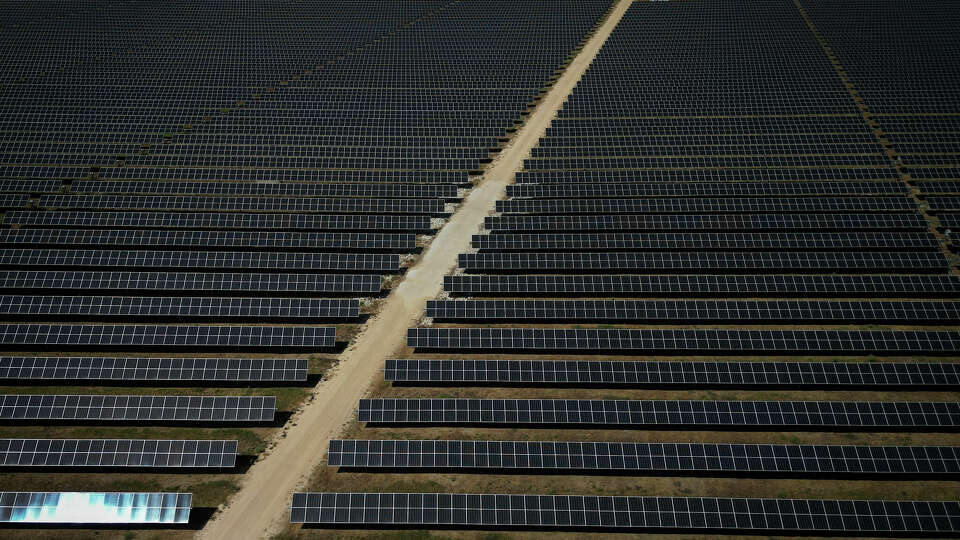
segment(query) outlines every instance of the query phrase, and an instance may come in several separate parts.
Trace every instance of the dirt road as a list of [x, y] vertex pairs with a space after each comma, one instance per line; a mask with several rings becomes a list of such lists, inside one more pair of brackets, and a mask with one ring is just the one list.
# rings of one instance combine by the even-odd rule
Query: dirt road
[[245, 476], [243, 487], [232, 499], [227, 507], [198, 534], [201, 539], [236, 539], [265, 538], [282, 530], [288, 519], [292, 493], [299, 487], [326, 452], [329, 439], [336, 436], [355, 413], [356, 404], [373, 381], [380, 377], [384, 359], [404, 343], [406, 330], [422, 316], [426, 300], [434, 298], [441, 290], [443, 276], [456, 265], [457, 255], [469, 248], [471, 239], [504, 191], [561, 106], [631, 2], [623, 1], [615, 7], [608, 19], [588, 42], [509, 144], [486, 169], [482, 180], [436, 237], [418, 264], [407, 272], [402, 282], [388, 298], [377, 316], [371, 319], [349, 349], [344, 352], [334, 376], [314, 389], [314, 400], [291, 420], [286, 435], [266, 457], [254, 465]]

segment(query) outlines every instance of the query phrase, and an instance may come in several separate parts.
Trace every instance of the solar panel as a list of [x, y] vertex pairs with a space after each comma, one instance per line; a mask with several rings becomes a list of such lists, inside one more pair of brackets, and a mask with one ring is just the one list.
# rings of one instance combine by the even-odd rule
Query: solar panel
[[472, 247], [484, 251], [591, 250], [849, 250], [941, 250], [940, 242], [930, 233], [913, 233], [909, 232], [889, 233], [861, 233], [623, 233], [601, 234], [485, 234], [472, 236]]
[[[681, 322], [690, 321], [756, 321], [761, 322], [788, 321], [891, 322], [941, 322], [960, 321], [960, 302], [940, 301], [815, 301], [790, 300], [772, 301], [740, 300], [432, 300], [427, 301], [426, 316], [441, 321], [463, 320], [476, 321], [526, 320], [537, 321], [622, 321], [626, 322], [663, 321]], [[3, 312], [5, 297], [0, 296], [0, 314]]]
[[30, 179], [57, 179], [59, 184], [61, 179], [82, 179], [90, 176], [90, 171], [88, 167], [25, 166], [9, 165], [0, 166], [0, 178], [7, 179], [25, 180]]
[[211, 381], [230, 382], [307, 381], [307, 359], [178, 358], [126, 357], [0, 357], [0, 379], [23, 380], [47, 380], [102, 381], [106, 380], [143, 381]]
[[917, 182], [914, 184], [918, 192], [923, 193], [936, 193], [953, 194], [960, 193], [960, 181], [940, 181], [938, 182]]
[[23, 225], [49, 227], [102, 227], [147, 228], [214, 229], [278, 230], [303, 230], [312, 231], [337, 230], [360, 231], [397, 231], [426, 232], [432, 230], [429, 216], [387, 216], [280, 214], [228, 213], [123, 212], [39, 211], [12, 211], [4, 214], [3, 223], [10, 225]]
[[19, 320], [49, 316], [76, 317], [90, 319], [119, 318], [129, 320], [166, 318], [183, 319], [233, 319], [252, 320], [301, 319], [351, 320], [359, 318], [359, 299], [276, 298], [182, 297], [54, 296], [0, 295], [0, 317], [13, 317]]
[[945, 275], [456, 275], [444, 277], [443, 290], [454, 295], [473, 296], [539, 296], [543, 295], [645, 297], [694, 296], [750, 296], [834, 297], [847, 296], [880, 297], [955, 297], [960, 295], [960, 277]]
[[917, 167], [917, 166], [910, 167], [910, 174], [912, 178], [930, 180], [953, 180], [960, 179], [960, 167], [948, 167], [926, 166]]
[[220, 248], [256, 248], [273, 250], [292, 249], [315, 250], [376, 250], [381, 252], [396, 251], [410, 252], [416, 249], [416, 234], [326, 233], [219, 231], [126, 230], [18, 229], [0, 231], [0, 244], [35, 246], [47, 245], [57, 247], [82, 246], [133, 246], [138, 249], [155, 246], [199, 249], [204, 250]]
[[506, 425], [524, 424], [547, 425], [709, 426], [742, 429], [746, 426], [773, 426], [785, 428], [818, 427], [861, 429], [954, 429], [960, 426], [960, 402], [752, 401], [632, 400], [504, 399], [376, 399], [360, 399], [358, 413], [359, 422], [394, 425], [413, 424], [449, 425], [455, 424]]
[[199, 347], [251, 349], [280, 348], [292, 350], [332, 348], [335, 344], [336, 327], [270, 326], [208, 326], [108, 325], [20, 324], [0, 324], [0, 345], [21, 348], [36, 348], [62, 350], [69, 348], [137, 348], [149, 347], [170, 348], [195, 348]]
[[883, 446], [746, 444], [596, 442], [431, 440], [334, 440], [329, 443], [328, 466], [352, 469], [459, 470], [572, 470], [579, 474], [607, 471], [638, 473], [726, 473], [789, 476], [821, 475], [838, 476], [874, 475], [890, 476], [909, 474], [960, 474], [960, 448], [941, 446]]
[[[485, 218], [485, 229], [499, 232], [596, 231], [608, 232], [633, 230], [674, 232], [679, 231], [722, 231], [803, 230], [829, 231], [876, 230], [927, 230], [928, 224], [921, 215], [914, 213], [884, 214], [764, 214], [742, 215], [636, 215], [548, 216], [493, 216]], [[8, 223], [20, 223], [24, 220], [19, 213], [11, 212], [4, 220]]]
[[398, 255], [294, 252], [223, 252], [108, 250], [12, 249], [0, 250], [0, 265], [11, 267], [56, 267], [139, 268], [154, 269], [163, 268], [252, 270], [263, 269], [272, 269], [302, 272], [320, 271], [375, 272], [394, 273], [399, 271], [400, 259]]
[[407, 345], [412, 348], [427, 350], [435, 349], [446, 350], [576, 350], [585, 352], [608, 351], [679, 352], [691, 351], [718, 352], [737, 352], [748, 351], [769, 354], [800, 353], [898, 353], [911, 352], [935, 354], [951, 354], [960, 351], [960, 331], [843, 330], [726, 330], [710, 329], [688, 330], [658, 329], [561, 329], [539, 328], [409, 328], [407, 338]]
[[908, 197], [815, 197], [783, 198], [658, 198], [616, 199], [500, 200], [496, 201], [496, 211], [508, 214], [597, 214], [640, 213], [647, 214], [670, 213], [772, 213], [807, 212], [859, 212], [908, 211], [916, 209], [916, 203]]
[[876, 533], [901, 533], [906, 532], [951, 533], [959, 530], [960, 504], [950, 501], [916, 501], [789, 499], [567, 495], [404, 493], [298, 493], [293, 494], [290, 522], [330, 525], [380, 527], [395, 525], [419, 526], [434, 525], [537, 529], [632, 529], [658, 531], [728, 531], [735, 534], [744, 531], [788, 531]]
[[937, 219], [942, 227], [950, 228], [953, 227], [960, 227], [960, 214], [942, 214], [937, 216]]
[[0, 192], [5, 193], [54, 193], [59, 192], [62, 182], [58, 180], [4, 179], [0, 181]]
[[0, 420], [24, 422], [44, 420], [49, 421], [103, 421], [172, 422], [269, 422], [274, 420], [276, 401], [275, 396], [171, 396], [149, 395], [22, 395], [9, 394], [0, 396]]
[[192, 494], [187, 493], [105, 492], [12, 492], [0, 492], [0, 523], [71, 524], [189, 524], [192, 499]]
[[0, 192], [0, 208], [4, 209], [21, 208], [25, 208], [30, 199], [30, 196], [25, 194], [9, 194]]
[[0, 467], [60, 468], [69, 467], [98, 468], [124, 467], [145, 468], [233, 468], [236, 463], [238, 441], [234, 440], [161, 440], [139, 439], [0, 439]]
[[930, 210], [934, 212], [948, 212], [952, 211], [955, 212], [960, 210], [960, 197], [954, 196], [951, 197], [947, 196], [939, 196], [937, 197], [927, 197], [926, 202]]
[[613, 273], [626, 271], [643, 272], [682, 271], [695, 272], [721, 271], [747, 273], [760, 271], [777, 272], [800, 270], [821, 272], [828, 271], [862, 271], [901, 270], [915, 272], [943, 272], [949, 265], [941, 253], [929, 252], [766, 252], [682, 252], [516, 253], [463, 253], [458, 256], [458, 265], [468, 272], [502, 273], [507, 272], [588, 272]]
[[775, 362], [611, 361], [481, 360], [435, 360], [389, 359], [385, 361], [384, 377], [385, 381], [442, 384], [471, 384], [613, 386], [690, 386], [875, 387], [886, 388], [947, 387], [960, 386], [960, 363], [838, 362]]
[[37, 290], [101, 290], [116, 291], [125, 290], [148, 291], [230, 291], [238, 294], [291, 293], [314, 294], [356, 294], [367, 295], [380, 293], [382, 276], [373, 274], [330, 274], [220, 273], [148, 272], [51, 271], [0, 271], [0, 289]]
[[40, 208], [61, 209], [159, 210], [188, 211], [215, 211], [334, 213], [411, 214], [424, 214], [439, 215], [445, 213], [445, 202], [438, 199], [378, 199], [259, 197], [162, 196], [62, 195], [43, 195], [37, 204]]

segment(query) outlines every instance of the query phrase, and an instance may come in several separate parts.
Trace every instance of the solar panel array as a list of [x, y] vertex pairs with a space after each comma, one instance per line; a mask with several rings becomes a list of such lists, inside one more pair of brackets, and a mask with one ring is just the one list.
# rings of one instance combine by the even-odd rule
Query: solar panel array
[[57, 467], [61, 468], [79, 467], [188, 468], [233, 468], [236, 463], [238, 442], [234, 440], [156, 440], [134, 439], [0, 439], [0, 467]]
[[847, 76], [886, 139], [902, 170], [921, 182], [915, 183], [923, 191], [955, 196], [937, 199], [934, 211], [954, 207], [952, 203], [939, 206], [960, 194], [955, 182], [960, 179], [960, 139], [956, 114], [959, 110], [960, 96], [953, 82], [960, 74], [956, 62], [959, 49], [954, 30], [957, 13], [955, 6], [929, 1], [909, 5], [901, 2], [893, 2], [868, 10], [861, 10], [867, 3], [857, 1], [834, 5], [818, 0], [802, 0], [801, 4], [810, 20], [819, 30], [846, 71]]
[[[960, 54], [955, 30], [958, 7], [937, 2], [888, 2], [878, 10], [865, 1], [778, 0], [749, 6], [734, 2], [637, 2], [630, 4], [493, 211], [443, 284], [444, 295], [428, 302], [419, 327], [409, 329], [404, 354], [386, 361], [383, 378], [394, 386], [360, 401], [356, 412], [375, 437], [331, 441], [327, 464], [361, 476], [436, 473], [497, 475], [494, 482], [528, 494], [537, 474], [561, 474], [575, 485], [583, 474], [675, 476], [669, 491], [693, 494], [702, 484], [675, 477], [706, 476], [835, 479], [912, 479], [935, 499], [941, 495], [921, 482], [960, 474], [956, 440], [960, 403], [920, 392], [951, 391], [960, 385], [956, 304], [960, 285], [948, 229], [960, 227], [960, 96], [953, 81]], [[795, 500], [787, 481], [771, 480], [771, 484], [723, 482], [725, 494], [777, 489], [777, 499], [712, 499], [673, 497], [490, 495], [375, 493], [296, 493], [291, 521], [329, 527], [620, 529], [660, 533], [745, 534], [953, 535], [960, 527], [960, 506], [951, 502]], [[898, 432], [896, 443], [837, 445], [815, 444], [823, 431]], [[521, 440], [488, 440], [476, 430], [509, 430]], [[773, 444], [785, 431], [807, 432], [805, 443]], [[600, 440], [568, 439], [584, 430], [613, 434]], [[404, 484], [403, 476], [389, 476], [380, 484], [389, 492]], [[735, 445], [704, 431], [739, 431]], [[623, 393], [642, 387], [646, 400]], [[689, 430], [683, 441], [665, 431]], [[711, 391], [738, 392], [721, 399]], [[915, 392], [901, 400], [890, 392]]]
[[621, 529], [739, 533], [748, 532], [780, 531], [817, 534], [828, 533], [873, 534], [914, 532], [952, 534], [960, 529], [960, 505], [954, 502], [926, 501], [783, 499], [692, 497], [664, 497], [573, 495], [406, 493], [298, 493], [292, 495], [291, 522], [298, 523], [366, 527], [413, 526], [424, 528], [447, 526], [482, 528], [562, 529], [566, 528], [612, 530]]
[[[51, 6], [12, 6], [9, 15], [17, 28], [2, 45], [16, 54], [3, 55], [9, 73], [0, 96], [0, 191], [8, 229], [0, 232], [0, 264], [9, 268], [5, 288], [66, 295], [70, 299], [30, 297], [16, 304], [59, 303], [58, 309], [24, 307], [20, 312], [61, 323], [92, 312], [132, 318], [199, 317], [229, 324], [237, 316], [256, 318], [356, 318], [355, 308], [328, 310], [328, 300], [242, 297], [271, 295], [372, 296], [381, 292], [365, 274], [399, 274], [402, 255], [419, 251], [417, 234], [430, 234], [470, 184], [469, 175], [487, 163], [506, 135], [540, 97], [540, 93], [609, 6], [608, 0], [567, 1], [551, 6], [527, 2], [492, 9], [484, 2], [458, 5], [430, 0], [407, 6], [361, 6], [323, 0], [278, 8], [258, 5], [205, 16], [193, 7], [124, 5], [105, 15], [99, 5], [75, 6], [83, 30], [65, 29]], [[214, 291], [235, 308], [210, 307], [210, 299], [156, 298], [152, 291]], [[79, 298], [86, 289], [122, 291], [125, 298], [97, 300], [112, 306], [89, 307]], [[468, 37], [493, 48], [425, 46]], [[168, 27], [186, 32], [170, 41], [155, 42], [142, 36], [164, 35]], [[185, 271], [257, 272], [259, 276], [214, 276]], [[211, 42], [201, 44], [184, 37], [192, 32], [207, 32]], [[311, 304], [288, 311], [282, 304]], [[222, 28], [244, 28], [237, 35]]]
[[[631, 5], [565, 103], [492, 216], [485, 218], [486, 233], [473, 236], [474, 252], [459, 255], [460, 272], [445, 279], [444, 291], [457, 296], [504, 296], [509, 300], [428, 301], [427, 315], [438, 322], [717, 323], [792, 324], [784, 330], [445, 328], [410, 329], [407, 345], [423, 350], [569, 351], [693, 352], [830, 353], [957, 352], [957, 344], [943, 334], [891, 330], [826, 332], [803, 327], [824, 322], [922, 325], [951, 322], [952, 315], [924, 308], [953, 306], [951, 302], [914, 300], [920, 297], [954, 297], [957, 283], [940, 237], [931, 233], [930, 210], [952, 210], [951, 192], [924, 182], [922, 191], [936, 194], [919, 206], [887, 142], [867, 120], [862, 105], [852, 97], [821, 36], [811, 31], [806, 12], [789, 2], [774, 2], [747, 13], [731, 13], [732, 3], [639, 3]], [[856, 37], [844, 34], [840, 39], [852, 57], [872, 66], [886, 61], [878, 52], [860, 47]], [[844, 25], [827, 3], [814, 2], [839, 37]], [[596, 300], [522, 300], [531, 296], [600, 298]], [[952, 89], [922, 98], [949, 103]], [[855, 16], [865, 22], [889, 16], [865, 11]], [[662, 300], [620, 300], [616, 297], [666, 298]], [[943, 25], [924, 23], [944, 37]], [[933, 115], [942, 130], [952, 122]], [[897, 42], [902, 47], [923, 47], [927, 44]], [[747, 87], [759, 72], [764, 80]], [[923, 3], [923, 9], [951, 11]], [[740, 300], [736, 297], [759, 297], [771, 300]], [[777, 32], [764, 31], [775, 20]], [[662, 32], [676, 32], [666, 43]], [[836, 14], [855, 10], [845, 5]], [[877, 300], [896, 296], [906, 301]]]
[[[845, 389], [953, 389], [958, 382], [954, 363], [874, 360], [863, 356], [955, 356], [960, 347], [954, 304], [960, 289], [946, 229], [960, 225], [960, 162], [957, 7], [943, 2], [780, 0], [750, 5], [724, 2], [637, 2], [629, 8], [530, 156], [443, 288], [467, 299], [430, 302], [428, 327], [409, 330], [410, 354], [452, 351], [457, 360], [390, 360], [384, 374], [394, 382], [464, 386], [461, 399], [419, 399], [414, 389], [360, 402], [360, 420], [410, 426], [563, 427], [898, 431], [957, 431], [960, 404], [934, 400], [666, 400], [473, 398], [471, 385], [652, 386], [683, 392], [691, 386]], [[605, 0], [362, 3], [310, 0], [301, 3], [206, 7], [186, 3], [17, 3], [5, 6], [0, 77], [0, 314], [17, 324], [0, 324], [0, 347], [25, 356], [0, 356], [0, 377], [17, 384], [201, 382], [215, 387], [305, 381], [308, 364], [303, 358], [235, 358], [226, 352], [333, 352], [338, 331], [317, 321], [358, 322], [362, 296], [378, 296], [384, 274], [400, 274], [473, 182], [561, 74], [612, 2]], [[960, 533], [960, 506], [956, 502], [533, 495], [297, 493], [292, 502], [291, 521], [327, 526], [402, 528], [626, 529], [639, 531], [949, 536]], [[956, 446], [850, 446], [648, 442], [334, 441], [330, 462], [365, 468], [580, 474], [587, 471], [849, 476], [944, 475], [957, 473]], [[0, 396], [0, 419], [14, 424], [273, 422], [277, 400], [271, 395], [221, 396], [204, 388], [194, 396], [30, 394]], [[10, 467], [179, 468], [236, 466], [236, 441], [2, 439], [0, 463]], [[0, 493], [1, 522], [186, 524], [193, 498], [188, 493]], [[858, 362], [652, 360], [580, 358], [591, 355], [852, 355]], [[451, 328], [444, 322], [562, 324], [559, 328]], [[183, 351], [198, 357], [150, 356], [151, 351]], [[120, 355], [65, 356], [76, 349]]]
[[[337, 335], [351, 337], [375, 302], [357, 298], [387, 296], [384, 290], [426, 244], [514, 130], [524, 120], [613, 2], [609, 0], [530, 2], [424, 0], [406, 3], [317, 0], [281, 5], [258, 1], [234, 5], [99, 3], [88, 0], [67, 5], [15, 3], [5, 6], [0, 43], [0, 182], [0, 317], [19, 324], [0, 325], [0, 377], [13, 385], [110, 384], [127, 388], [192, 385], [197, 396], [17, 396], [0, 416], [21, 424], [58, 424], [62, 419], [117, 420], [144, 425], [218, 420], [254, 455], [269, 435], [262, 423], [274, 421], [275, 391], [248, 387], [303, 385], [309, 370], [335, 360]], [[148, 468], [216, 468], [236, 466], [237, 441], [172, 441], [156, 426], [142, 428], [157, 440], [3, 440], [0, 463], [15, 467]], [[37, 521], [72, 523], [186, 524], [191, 497], [179, 495], [28, 493], [0, 496], [0, 522]], [[232, 477], [185, 478], [189, 484], [234, 485]], [[220, 396], [217, 387], [244, 387], [243, 396]], [[283, 405], [295, 409], [304, 392], [291, 391]], [[206, 492], [203, 503], [218, 506], [225, 494]], [[255, 423], [256, 432], [234, 427], [235, 420]], [[145, 483], [171, 482], [146, 476]]]

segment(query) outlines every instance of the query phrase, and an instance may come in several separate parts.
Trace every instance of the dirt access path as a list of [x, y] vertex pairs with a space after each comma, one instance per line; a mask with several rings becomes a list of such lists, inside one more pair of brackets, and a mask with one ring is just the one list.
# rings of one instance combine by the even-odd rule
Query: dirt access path
[[326, 452], [329, 439], [336, 436], [353, 416], [358, 402], [372, 382], [381, 377], [384, 360], [405, 343], [406, 329], [415, 324], [424, 311], [426, 300], [435, 298], [441, 290], [443, 278], [456, 264], [458, 254], [470, 248], [471, 236], [479, 231], [484, 219], [504, 195], [506, 186], [513, 181], [515, 174], [540, 138], [630, 4], [630, 0], [624, 0], [617, 5], [605, 22], [585, 45], [509, 144], [487, 168], [481, 181], [438, 234], [418, 264], [409, 270], [400, 284], [387, 299], [379, 313], [368, 322], [351, 347], [344, 352], [333, 376], [315, 387], [312, 401], [289, 421], [285, 437], [262, 459], [253, 465], [244, 478], [244, 485], [228, 504], [197, 536], [206, 539], [242, 539], [265, 538], [281, 531], [287, 522], [292, 493], [299, 488]]

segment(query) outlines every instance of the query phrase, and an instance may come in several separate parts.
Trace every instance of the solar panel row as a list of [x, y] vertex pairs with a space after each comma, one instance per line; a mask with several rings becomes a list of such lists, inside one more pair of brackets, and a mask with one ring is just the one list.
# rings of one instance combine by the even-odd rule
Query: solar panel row
[[[811, 181], [807, 182], [684, 182], [671, 183], [657, 182], [631, 183], [586, 183], [580, 184], [520, 183], [506, 187], [506, 196], [512, 200], [525, 199], [595, 198], [654, 197], [684, 196], [691, 197], [734, 197], [755, 196], [848, 195], [885, 194], [897, 195], [906, 193], [906, 186], [901, 182], [821, 182]], [[541, 139], [540, 144], [550, 143], [552, 138]]]
[[307, 359], [192, 358], [116, 357], [0, 357], [0, 379], [25, 380], [157, 381], [215, 381], [254, 382], [281, 381], [290, 382], [307, 380]]
[[42, 420], [57, 421], [80, 421], [101, 422], [105, 421], [170, 422], [269, 422], [274, 420], [276, 401], [275, 396], [162, 396], [140, 395], [25, 395], [8, 394], [0, 396], [0, 420], [21, 422]]
[[[637, 183], [686, 181], [703, 182], [766, 182], [775, 181], [814, 182], [900, 180], [894, 168], [862, 168], [825, 166], [802, 168], [789, 167], [771, 168], [741, 168], [733, 167], [710, 169], [582, 170], [518, 171], [515, 180], [517, 184]], [[752, 133], [763, 131], [777, 133], [790, 127], [780, 124], [779, 120], [797, 121], [797, 118], [784, 119], [767, 117], [754, 120], [756, 124], [747, 126], [735, 125], [706, 128], [694, 125], [684, 126], [678, 118], [620, 119], [625, 121], [660, 122], [669, 125], [632, 127], [624, 129], [610, 126], [598, 127], [583, 118], [564, 126], [560, 119], [555, 119], [547, 133], [570, 134], [582, 145], [582, 138], [598, 133], [603, 134], [618, 133], [625, 136], [654, 134], [669, 135], [688, 133], [722, 136], [726, 133], [747, 129]], [[830, 117], [829, 122], [844, 118], [855, 123], [854, 131], [865, 133], [862, 120], [852, 115], [847, 117]], [[838, 126], [807, 126], [818, 132], [838, 128]], [[745, 118], [724, 119], [729, 122], [742, 122], [752, 120]]]
[[960, 506], [955, 502], [862, 500], [774, 499], [745, 498], [535, 495], [420, 493], [297, 493], [292, 494], [291, 522], [333, 525], [384, 526], [417, 526], [423, 528], [433, 525], [481, 527], [517, 527], [539, 529], [578, 528], [741, 532], [746, 531], [771, 531], [864, 533], [932, 532], [950, 533], [960, 530]]
[[444, 277], [444, 290], [452, 294], [471, 296], [485, 296], [492, 295], [515, 296], [571, 295], [578, 296], [711, 296], [736, 297], [740, 296], [823, 297], [857, 296], [866, 297], [923, 297], [927, 296], [954, 297], [960, 294], [960, 278], [944, 275], [696, 275], [457, 275]]
[[395, 273], [400, 270], [400, 259], [398, 255], [300, 252], [230, 252], [107, 250], [29, 249], [0, 249], [0, 266], [34, 268], [40, 267], [84, 267], [143, 268], [147, 269], [168, 268], [173, 269], [182, 268], [242, 270], [264, 270], [271, 269], [301, 272], [328, 271]]
[[953, 363], [847, 362], [782, 362], [776, 361], [744, 362], [642, 361], [596, 361], [582, 360], [560, 361], [534, 360], [441, 360], [389, 359], [385, 362], [384, 379], [388, 381], [445, 384], [467, 384], [582, 385], [636, 385], [667, 386], [682, 385], [818, 387], [881, 387], [891, 389], [934, 386], [960, 386], [960, 364]]
[[[70, 188], [71, 193], [126, 194], [168, 194], [254, 196], [349, 197], [416, 198], [437, 198], [452, 199], [457, 197], [457, 187], [453, 184], [341, 184], [319, 183], [272, 183], [234, 182], [176, 181], [161, 182], [155, 181], [101, 181], [83, 180], [71, 183]], [[0, 180], [0, 190], [4, 189], [6, 182]], [[37, 184], [24, 187], [41, 187], [45, 184]], [[31, 189], [30, 192], [40, 192], [40, 189]]]
[[560, 272], [587, 272], [610, 273], [629, 271], [654, 273], [666, 271], [687, 272], [764, 272], [779, 273], [798, 270], [819, 273], [826, 271], [862, 272], [875, 271], [944, 272], [949, 266], [942, 253], [873, 251], [859, 252], [844, 251], [840, 252], [716, 252], [694, 251], [690, 252], [648, 252], [500, 253], [461, 253], [458, 258], [458, 265], [468, 272], [504, 273], [509, 272], [541, 273]]
[[327, 462], [329, 466], [352, 468], [491, 470], [527, 469], [532, 470], [572, 470], [584, 473], [596, 471], [614, 471], [644, 473], [690, 472], [707, 473], [759, 473], [795, 476], [831, 474], [836, 475], [960, 474], [960, 448], [940, 446], [855, 446], [755, 444], [655, 443], [609, 442], [513, 441], [431, 440], [334, 440], [330, 441]]
[[[480, 300], [474, 301], [436, 300], [427, 302], [426, 315], [437, 320], [494, 321], [614, 321], [627, 322], [666, 321], [672, 322], [719, 321], [792, 322], [796, 321], [879, 322], [894, 323], [960, 321], [960, 303], [940, 301], [818, 301], [784, 300], [757, 301], [749, 300]], [[3, 313], [4, 297], [0, 296], [0, 313]]]
[[186, 211], [224, 211], [334, 213], [415, 214], [441, 215], [445, 213], [444, 201], [436, 199], [376, 199], [261, 197], [156, 196], [63, 195], [43, 195], [36, 204], [41, 208], [60, 209], [159, 210]]
[[742, 250], [746, 251], [773, 250], [892, 250], [905, 251], [940, 250], [940, 244], [936, 237], [929, 233], [903, 232], [899, 233], [866, 232], [862, 233], [618, 233], [596, 234], [583, 233], [561, 234], [495, 234], [473, 235], [472, 246], [481, 251], [517, 251], [564, 250], [579, 251], [602, 250]]
[[315, 294], [352, 294], [367, 295], [379, 293], [381, 289], [381, 276], [373, 274], [301, 274], [150, 272], [51, 271], [0, 271], [0, 289], [78, 290], [193, 291], [229, 291], [236, 295], [251, 294], [292, 293]]
[[24, 229], [0, 231], [0, 244], [37, 247], [46, 245], [58, 247], [79, 246], [119, 246], [136, 248], [164, 247], [189, 248], [205, 250], [221, 248], [251, 248], [272, 250], [285, 249], [328, 250], [340, 250], [413, 251], [416, 247], [416, 234], [336, 233], [213, 231], [129, 230]]
[[[246, 168], [142, 167], [125, 166], [121, 167], [104, 167], [100, 169], [99, 178], [109, 180], [155, 181], [164, 180], [191, 181], [236, 181], [266, 183], [311, 182], [402, 183], [435, 184], [447, 183], [456, 184], [469, 184], [468, 174], [464, 171], [441, 171], [409, 170], [405, 171], [361, 170], [306, 170], [302, 169]], [[445, 131], [443, 127], [423, 128], [395, 126], [375, 126], [371, 128], [352, 128], [342, 123], [338, 126], [330, 126], [328, 135], [360, 131], [356, 136], [363, 136], [364, 131], [376, 134], [393, 134], [418, 137], [442, 135]], [[276, 136], [269, 125], [252, 126], [252, 131], [244, 130], [245, 126], [238, 125], [227, 128], [214, 128], [210, 131], [228, 134], [241, 134], [250, 132], [263, 136]], [[298, 126], [282, 126], [285, 133], [300, 132], [312, 138], [324, 136], [326, 130], [319, 126], [309, 129]], [[12, 174], [54, 174], [53, 168], [39, 167], [10, 167]], [[503, 130], [499, 128], [473, 128], [479, 132], [488, 132], [489, 136], [501, 136]], [[89, 174], [85, 168], [75, 168], [80, 172], [76, 178], [86, 178]], [[457, 132], [457, 126], [447, 128]]]
[[446, 425], [469, 424], [494, 425], [613, 425], [636, 426], [708, 426], [719, 428], [779, 427], [784, 428], [818, 427], [861, 430], [900, 429], [906, 430], [927, 429], [952, 430], [960, 426], [960, 402], [862, 402], [822, 401], [730, 401], [519, 399], [393, 399], [376, 398], [359, 400], [358, 421], [378, 424], [427, 424]]
[[732, 353], [755, 352], [769, 354], [803, 353], [807, 354], [845, 352], [850, 354], [895, 353], [953, 354], [960, 350], [960, 331], [844, 330], [731, 330], [710, 329], [688, 330], [660, 329], [582, 329], [518, 328], [410, 328], [407, 335], [407, 346], [424, 350], [479, 350], [551, 351], [568, 350], [590, 355], [598, 351], [640, 351], [654, 353], [693, 352]]
[[16, 194], [0, 193], [0, 209], [6, 209], [25, 208], [30, 200], [30, 196], [25, 194]]
[[426, 216], [388, 216], [231, 213], [220, 212], [198, 213], [154, 212], [112, 212], [48, 211], [44, 212], [28, 211], [12, 211], [4, 214], [3, 223], [10, 225], [50, 227], [89, 227], [202, 229], [279, 230], [332, 231], [338, 230], [357, 231], [395, 231], [428, 232], [432, 230], [430, 218]]
[[655, 198], [621, 199], [519, 200], [497, 201], [496, 211], [506, 214], [636, 214], [681, 213], [749, 213], [834, 212], [901, 212], [914, 210], [917, 204], [909, 197], [815, 197], [793, 198], [780, 197], [775, 198]]
[[134, 492], [0, 492], [0, 523], [17, 524], [119, 524], [146, 525], [151, 524], [180, 525], [189, 523], [192, 503], [192, 493]]
[[336, 327], [296, 326], [231, 326], [125, 325], [5, 324], [0, 324], [0, 345], [15, 348], [35, 349], [45, 351], [95, 347], [99, 350], [122, 348], [126, 349], [147, 347], [170, 348], [258, 349], [311, 350], [332, 348], [335, 343]]
[[194, 318], [209, 319], [241, 319], [270, 320], [274, 319], [349, 320], [359, 318], [359, 300], [345, 300], [286, 298], [172, 297], [52, 296], [0, 295], [0, 317], [27, 318], [43, 318], [49, 316], [61, 318], [74, 317], [94, 319], [107, 318], [121, 318], [127, 320], [166, 318], [181, 320]]
[[[55, 193], [60, 191], [62, 182], [58, 180], [11, 179], [0, 179], [0, 192], [5, 193]], [[0, 166], [0, 177], [2, 177], [5, 167]]]
[[[820, 231], [885, 230], [928, 230], [928, 224], [922, 216], [916, 213], [898, 213], [884, 214], [870, 213], [848, 214], [800, 214], [778, 213], [773, 214], [719, 215], [604, 215], [582, 216], [577, 215], [555, 216], [494, 216], [485, 218], [485, 228], [495, 232], [594, 231], [652, 231], [675, 232], [709, 231], [713, 232], [810, 230]], [[5, 220], [11, 223], [18, 223], [21, 213], [11, 212]]]
[[234, 440], [161, 440], [139, 439], [0, 439], [0, 467], [73, 467], [96, 468], [121, 467], [150, 468], [233, 468], [236, 463], [238, 442]]

